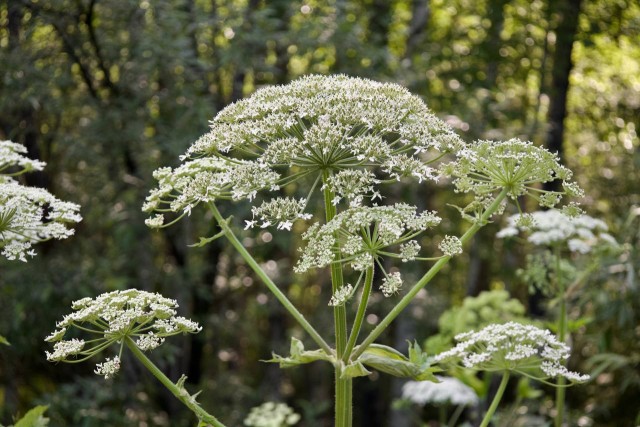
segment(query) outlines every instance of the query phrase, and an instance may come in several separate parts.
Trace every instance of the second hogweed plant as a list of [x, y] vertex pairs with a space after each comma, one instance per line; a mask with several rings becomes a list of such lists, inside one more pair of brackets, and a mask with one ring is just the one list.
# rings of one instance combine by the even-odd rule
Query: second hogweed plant
[[[271, 361], [287, 367], [319, 361], [331, 363], [334, 370], [336, 427], [352, 426], [353, 377], [370, 375], [372, 370], [420, 381], [439, 381], [435, 374], [448, 369], [455, 354], [428, 355], [418, 344], [410, 344], [408, 356], [376, 342], [382, 333], [477, 232], [513, 204], [519, 212], [519, 202], [527, 196], [546, 208], [556, 207], [564, 196], [580, 197], [583, 193], [555, 154], [522, 140], [463, 142], [447, 124], [437, 118], [420, 99], [399, 85], [341, 76], [308, 76], [282, 86], [266, 87], [222, 110], [211, 122], [210, 131], [195, 142], [180, 159], [179, 167], [158, 169], [154, 174], [159, 184], [149, 195], [142, 209], [150, 214], [147, 226], [164, 228], [191, 214], [198, 205], [209, 211], [220, 230], [213, 236], [200, 238], [200, 246], [217, 239], [226, 239], [306, 333], [316, 348], [306, 349], [302, 341], [292, 338], [289, 356], [274, 355]], [[118, 354], [98, 365], [96, 372], [107, 377], [116, 373], [125, 346], [198, 417], [201, 425], [219, 426], [223, 423], [205, 411], [184, 388], [184, 379], [174, 384], [142, 353], [159, 346], [168, 335], [198, 332], [200, 326], [176, 315], [174, 301], [140, 291], [123, 291], [73, 303], [76, 313], [66, 316], [47, 340], [56, 342], [50, 361], [79, 361], [114, 345]], [[328, 336], [321, 334], [286, 296], [286, 283], [275, 283], [238, 238], [239, 231], [270, 228], [283, 232], [302, 233], [303, 246], [293, 272], [308, 275], [330, 271], [331, 297], [325, 302], [333, 314], [334, 332]], [[492, 365], [482, 353], [462, 355], [464, 364], [479, 370], [504, 364], [502, 392], [511, 371], [523, 373], [542, 372], [545, 380], [561, 375], [571, 383], [587, 381], [588, 377], [567, 371], [563, 364], [570, 350], [547, 331], [534, 331], [551, 344], [544, 348], [531, 341], [527, 327], [515, 324], [504, 326], [494, 325], [489, 331], [499, 331], [509, 339], [488, 339], [482, 350], [499, 358]], [[387, 204], [400, 182], [428, 188], [448, 188], [465, 195], [466, 205], [456, 207], [469, 224], [465, 234], [442, 238], [433, 254], [420, 245], [439, 225], [444, 214], [459, 214], [448, 206], [442, 212], [422, 211], [408, 201]], [[371, 296], [376, 291], [394, 303], [373, 329], [363, 326]], [[424, 263], [423, 274], [417, 281], [406, 283], [401, 271], [405, 263]], [[227, 203], [243, 203], [247, 208], [240, 224], [222, 214]], [[62, 340], [67, 330], [99, 335], [93, 341]], [[566, 215], [581, 212], [574, 203], [561, 208]], [[544, 190], [543, 184], [558, 180], [557, 191]], [[487, 425], [500, 399], [496, 400], [482, 423]]]

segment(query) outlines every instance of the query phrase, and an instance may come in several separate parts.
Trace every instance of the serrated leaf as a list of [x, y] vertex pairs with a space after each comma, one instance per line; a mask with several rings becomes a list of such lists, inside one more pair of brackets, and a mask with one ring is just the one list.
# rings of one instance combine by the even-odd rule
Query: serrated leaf
[[4, 344], [5, 345], [10, 346], [10, 344], [6, 338], [4, 336], [0, 335], [0, 344]]
[[335, 360], [331, 355], [327, 355], [323, 350], [318, 349], [316, 350], [306, 351], [302, 342], [296, 338], [292, 336], [290, 350], [290, 355], [287, 357], [283, 357], [274, 353], [272, 353], [273, 358], [269, 360], [264, 360], [264, 362], [275, 363], [279, 363], [281, 368], [287, 368], [320, 360], [324, 360], [334, 364]]
[[30, 410], [16, 423], [14, 427], [43, 427], [48, 426], [49, 422], [48, 418], [43, 417], [44, 412], [48, 409], [48, 406], [41, 405], [35, 407]]

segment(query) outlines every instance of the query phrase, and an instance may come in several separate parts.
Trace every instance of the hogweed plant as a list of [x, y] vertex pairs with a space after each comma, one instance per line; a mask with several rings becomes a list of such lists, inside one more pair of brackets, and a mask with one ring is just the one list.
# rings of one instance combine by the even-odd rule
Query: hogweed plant
[[[571, 171], [559, 164], [558, 156], [521, 140], [464, 142], [418, 98], [399, 85], [341, 76], [306, 76], [287, 85], [262, 88], [249, 97], [224, 108], [211, 122], [210, 131], [196, 141], [180, 159], [182, 163], [176, 168], [164, 167], [153, 173], [159, 184], [148, 196], [142, 210], [149, 212], [148, 227], [164, 228], [191, 214], [199, 204], [208, 209], [220, 230], [213, 237], [201, 237], [197, 247], [221, 238], [227, 240], [318, 347], [308, 350], [300, 340], [292, 338], [289, 356], [273, 355], [272, 361], [285, 368], [317, 361], [329, 362], [334, 368], [336, 427], [352, 426], [352, 378], [369, 375], [373, 370], [421, 381], [438, 381], [434, 374], [446, 366], [445, 359], [428, 356], [417, 344], [410, 344], [408, 356], [375, 341], [416, 296], [485, 224], [504, 211], [508, 202], [530, 197], [546, 207], [554, 207], [564, 195], [581, 196], [581, 191], [571, 179]], [[203, 410], [184, 389], [184, 380], [174, 385], [141, 352], [150, 349], [175, 332], [196, 332], [198, 326], [174, 317], [174, 306], [160, 297], [132, 291], [75, 302], [77, 313], [67, 316], [48, 340], [57, 342], [49, 359], [78, 361], [113, 346], [118, 353], [98, 366], [96, 372], [109, 377], [117, 368], [124, 345], [206, 425], [223, 425]], [[334, 327], [332, 336], [322, 336], [289, 299], [281, 287], [271, 279], [237, 237], [237, 231], [269, 228], [292, 233], [302, 230], [303, 245], [294, 272], [307, 275], [330, 270], [331, 296], [325, 303], [333, 313]], [[440, 224], [442, 212], [422, 211], [409, 203], [385, 204], [397, 183], [450, 184], [455, 192], [467, 194], [468, 205], [457, 207], [470, 226], [462, 236], [446, 236], [434, 245], [438, 250], [429, 256], [419, 242]], [[373, 292], [379, 292], [395, 304], [371, 331], [362, 326]], [[221, 213], [220, 206], [237, 201], [248, 206], [239, 226]], [[401, 270], [406, 263], [425, 263], [425, 273], [414, 283], [405, 283]], [[78, 338], [61, 339], [69, 328], [98, 335], [89, 343]], [[541, 185], [559, 180], [561, 191], [545, 191]], [[579, 208], [569, 205], [562, 209], [575, 213]]]
[[[602, 221], [584, 214], [570, 217], [556, 210], [550, 210], [514, 215], [507, 219], [508, 225], [497, 233], [497, 237], [506, 238], [518, 236], [522, 232], [528, 232], [527, 242], [540, 250], [528, 255], [526, 268], [520, 271], [522, 278], [529, 283], [530, 292], [538, 291], [547, 296], [557, 297], [558, 309], [556, 330], [560, 341], [565, 343], [569, 338], [569, 323], [567, 303], [568, 295], [574, 292], [600, 265], [598, 255], [620, 248], [615, 239], [608, 232], [608, 226]], [[556, 391], [556, 412], [555, 427], [561, 427], [564, 421], [565, 380], [562, 376], [558, 378], [558, 387]], [[580, 272], [574, 265], [578, 258], [592, 258]]]

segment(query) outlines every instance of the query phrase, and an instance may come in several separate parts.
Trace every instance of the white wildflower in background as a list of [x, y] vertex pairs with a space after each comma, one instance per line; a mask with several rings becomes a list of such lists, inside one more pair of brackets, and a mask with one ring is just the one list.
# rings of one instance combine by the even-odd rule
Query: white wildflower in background
[[409, 241], [427, 229], [438, 225], [441, 220], [434, 212], [425, 211], [417, 214], [416, 207], [400, 203], [390, 206], [364, 207], [350, 208], [334, 217], [331, 221], [324, 225], [314, 224], [303, 235], [303, 239], [308, 243], [302, 251], [302, 256], [295, 268], [295, 272], [304, 272], [310, 269], [323, 267], [335, 261], [347, 263], [353, 268], [361, 271], [372, 266], [377, 256], [382, 252], [388, 256], [394, 256], [398, 258], [406, 258], [406, 248], [404, 255], [384, 252], [387, 247], [398, 245]]
[[553, 246], [557, 244], [564, 244], [572, 252], [584, 254], [589, 253], [597, 245], [617, 245], [615, 239], [609, 234], [607, 225], [602, 221], [584, 214], [574, 217], [570, 217], [557, 210], [549, 210], [545, 211], [537, 211], [526, 215], [531, 219], [524, 223], [520, 220], [522, 215], [513, 215], [507, 219], [508, 226], [498, 232], [497, 237], [504, 238], [518, 235], [522, 231], [529, 231], [528, 241], [537, 246]]
[[24, 146], [7, 141], [0, 141], [0, 247], [2, 255], [11, 260], [27, 261], [27, 256], [34, 256], [35, 252], [32, 248], [33, 244], [53, 239], [64, 239], [74, 234], [74, 230], [67, 228], [67, 224], [80, 222], [79, 205], [73, 203], [61, 201], [44, 189], [24, 186], [11, 177], [30, 171], [42, 170], [46, 163], [26, 158], [22, 154], [27, 152]]
[[441, 382], [421, 381], [410, 381], [404, 384], [402, 388], [402, 397], [409, 400], [414, 403], [423, 406], [429, 403], [434, 404], [447, 404], [469, 406], [473, 406], [478, 404], [479, 398], [473, 389], [454, 377], [435, 376]]
[[[508, 197], [516, 201], [518, 197], [526, 195], [535, 199], [542, 206], [551, 208], [558, 204], [562, 196], [583, 197], [583, 192], [575, 182], [571, 181], [572, 172], [560, 164], [558, 156], [532, 143], [515, 139], [505, 141], [491, 141], [483, 140], [474, 142], [458, 153], [458, 159], [443, 166], [441, 170], [444, 175], [452, 177], [456, 192], [475, 194], [475, 200], [466, 209], [478, 206], [486, 208], [487, 204], [492, 202], [494, 196], [503, 189], [508, 190]], [[542, 189], [537, 185], [560, 180], [562, 191], [548, 191]], [[579, 210], [573, 204], [566, 209], [574, 213]]]
[[[422, 100], [398, 85], [339, 75], [335, 76], [308, 76], [283, 86], [273, 86], [258, 90], [252, 96], [228, 106], [213, 119], [210, 131], [195, 142], [182, 157], [183, 164], [176, 169], [162, 168], [154, 174], [159, 187], [151, 192], [142, 210], [163, 216], [170, 211], [182, 217], [199, 203], [220, 200], [262, 199], [255, 207], [254, 219], [246, 225], [275, 226], [281, 229], [290, 229], [294, 220], [305, 217], [303, 211], [288, 208], [281, 212], [274, 212], [273, 200], [283, 194], [268, 194], [302, 180], [309, 184], [298, 207], [308, 208], [312, 196], [322, 189], [327, 189], [333, 194], [331, 202], [337, 204], [344, 202], [352, 207], [360, 206], [365, 199], [381, 199], [380, 185], [404, 179], [436, 180], [438, 176], [434, 163], [444, 152], [457, 152], [464, 144], [447, 124], [435, 117]], [[165, 223], [164, 218], [155, 217], [148, 222], [153, 228]], [[300, 184], [294, 188], [306, 188]]]
[[[58, 329], [48, 336], [45, 341], [54, 343], [54, 352], [46, 352], [48, 360], [54, 362], [64, 361], [73, 362], [86, 360], [115, 344], [122, 348], [124, 339], [131, 338], [142, 351], [153, 350], [163, 343], [166, 337], [183, 333], [198, 333], [202, 328], [195, 322], [176, 315], [177, 302], [155, 293], [131, 289], [123, 291], [115, 291], [103, 294], [94, 299], [84, 298], [72, 303], [73, 313], [65, 316], [57, 325]], [[97, 365], [96, 373], [109, 378], [117, 372], [120, 366], [120, 358], [117, 356]], [[64, 335], [72, 329], [98, 336], [88, 341], [75, 338], [64, 340]]]
[[301, 418], [299, 414], [295, 413], [293, 409], [284, 403], [266, 402], [259, 406], [252, 408], [249, 414], [244, 420], [244, 425], [254, 427], [285, 427], [297, 424]]
[[573, 382], [584, 382], [589, 380], [589, 376], [576, 373], [568, 370], [564, 365], [570, 354], [570, 348], [565, 344], [559, 341], [550, 331], [541, 329], [531, 325], [525, 325], [514, 322], [503, 324], [491, 324], [478, 332], [472, 331], [460, 334], [454, 338], [460, 343], [450, 350], [439, 354], [434, 358], [434, 362], [443, 364], [450, 363], [461, 363], [463, 367], [486, 371], [496, 371], [500, 372], [509, 371], [521, 373], [533, 379], [542, 380], [555, 377], [563, 377]]

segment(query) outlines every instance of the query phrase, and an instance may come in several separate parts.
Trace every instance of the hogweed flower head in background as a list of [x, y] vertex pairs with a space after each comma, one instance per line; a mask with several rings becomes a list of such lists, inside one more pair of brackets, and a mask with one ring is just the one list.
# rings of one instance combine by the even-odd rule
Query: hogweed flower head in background
[[[252, 95], [225, 108], [212, 120], [210, 131], [195, 142], [182, 158], [184, 163], [176, 169], [162, 168], [154, 174], [160, 185], [151, 192], [143, 209], [158, 214], [147, 223], [155, 228], [163, 224], [165, 212], [187, 215], [198, 203], [219, 200], [258, 200], [254, 207], [254, 220], [248, 221], [247, 226], [275, 226], [288, 230], [294, 220], [305, 217], [304, 211], [314, 193], [322, 189], [331, 191], [334, 205], [344, 202], [353, 207], [362, 205], [364, 199], [381, 199], [380, 185], [409, 178], [420, 182], [439, 178], [434, 162], [447, 152], [457, 152], [464, 144], [448, 125], [436, 118], [420, 98], [398, 85], [339, 75], [335, 76], [306, 76], [287, 85], [262, 88]], [[287, 203], [276, 190], [297, 182], [308, 183], [295, 188], [303, 189], [298, 199], [286, 194]]]
[[299, 414], [295, 413], [293, 409], [284, 403], [266, 402], [259, 406], [252, 408], [249, 414], [244, 420], [243, 424], [246, 426], [257, 427], [287, 427], [297, 424], [301, 418]]
[[[131, 338], [142, 351], [153, 350], [162, 344], [166, 337], [183, 333], [198, 333], [202, 328], [195, 322], [176, 315], [177, 302], [155, 293], [132, 289], [123, 291], [115, 291], [102, 294], [95, 299], [86, 298], [73, 302], [72, 307], [75, 311], [56, 324], [58, 329], [44, 340], [55, 344], [52, 352], [46, 352], [48, 361], [78, 362], [86, 360], [115, 344], [119, 345], [121, 351], [126, 338]], [[116, 374], [120, 367], [121, 354], [112, 358], [108, 358], [102, 363], [97, 364], [95, 372], [108, 378]], [[73, 338], [65, 341], [64, 336], [74, 328], [78, 332], [94, 335], [93, 339], [88, 340]]]
[[434, 359], [435, 363], [445, 364], [449, 363], [460, 364], [464, 367], [478, 370], [494, 372], [516, 372], [537, 380], [543, 381], [549, 378], [563, 377], [572, 382], [584, 382], [589, 380], [589, 376], [569, 371], [564, 365], [570, 354], [570, 348], [549, 331], [541, 329], [531, 325], [525, 325], [514, 322], [509, 322], [504, 324], [492, 324], [477, 332], [473, 331], [460, 334], [454, 338], [459, 342], [453, 349], [439, 354]]
[[423, 406], [429, 403], [434, 404], [446, 404], [470, 406], [476, 405], [479, 401], [479, 397], [473, 389], [456, 378], [450, 377], [444, 377], [435, 375], [439, 382], [423, 381], [410, 381], [404, 384], [402, 388], [402, 397], [409, 400], [414, 403]]
[[[608, 233], [608, 226], [603, 221], [584, 214], [574, 217], [570, 217], [557, 210], [549, 210], [547, 211], [538, 211], [527, 214], [514, 215], [508, 218], [508, 226], [498, 232], [497, 237], [504, 238], [518, 235], [522, 231], [529, 231], [528, 241], [536, 246], [553, 246], [557, 244], [565, 245], [570, 252], [585, 254], [589, 253], [597, 244], [617, 246], [616, 240]], [[523, 225], [523, 217], [525, 220]]]
[[8, 141], [0, 141], [0, 247], [2, 255], [11, 260], [27, 261], [27, 256], [34, 256], [35, 252], [32, 248], [33, 244], [53, 239], [64, 239], [74, 234], [74, 230], [66, 227], [71, 223], [76, 223], [80, 221], [79, 206], [73, 203], [61, 201], [44, 189], [24, 186], [12, 177], [31, 171], [38, 171], [44, 169], [45, 163], [25, 157], [26, 150], [24, 146]]

